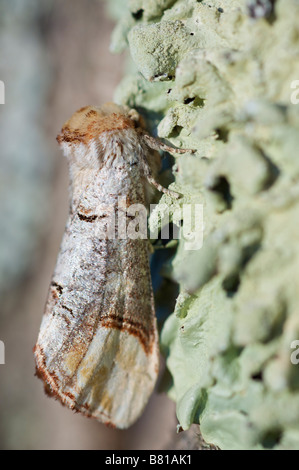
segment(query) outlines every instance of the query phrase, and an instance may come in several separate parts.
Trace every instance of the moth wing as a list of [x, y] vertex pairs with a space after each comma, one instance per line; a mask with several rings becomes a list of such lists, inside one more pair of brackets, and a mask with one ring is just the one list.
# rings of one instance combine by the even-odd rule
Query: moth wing
[[154, 388], [158, 374], [159, 354], [156, 323], [149, 267], [147, 240], [99, 240], [90, 232], [95, 229], [96, 223], [91, 224], [88, 235], [72, 222], [72, 227], [66, 230], [57, 263], [47, 305], [35, 350], [37, 373], [44, 381], [48, 392], [58, 398], [64, 404], [89, 416], [94, 417], [105, 423], [121, 428], [129, 427], [141, 414]]

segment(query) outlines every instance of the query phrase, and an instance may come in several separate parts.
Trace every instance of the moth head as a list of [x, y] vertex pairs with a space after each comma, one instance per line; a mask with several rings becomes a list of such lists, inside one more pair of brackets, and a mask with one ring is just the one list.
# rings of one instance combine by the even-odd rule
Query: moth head
[[117, 105], [113, 103], [107, 103], [100, 107], [94, 106], [87, 106], [82, 108], [75, 112], [69, 120], [64, 124], [60, 133], [57, 137], [57, 141], [63, 149], [67, 157], [79, 146], [89, 146], [92, 142], [96, 142], [102, 134], [109, 134], [118, 133], [126, 129], [144, 128], [144, 123], [142, 118], [137, 112], [126, 107]]

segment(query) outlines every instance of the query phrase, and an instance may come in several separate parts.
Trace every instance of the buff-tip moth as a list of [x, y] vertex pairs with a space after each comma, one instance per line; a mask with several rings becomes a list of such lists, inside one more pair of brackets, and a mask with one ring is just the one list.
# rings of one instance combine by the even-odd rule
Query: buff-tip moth
[[[122, 237], [118, 226], [114, 237], [104, 237], [111, 211], [120, 219], [130, 204], [148, 205], [146, 185], [154, 185], [158, 190], [177, 196], [157, 183], [155, 177], [160, 164], [159, 149], [183, 154], [186, 150], [170, 148], [147, 134], [142, 123], [142, 119], [136, 111], [110, 103], [100, 107], [90, 106], [80, 109], [65, 123], [57, 140], [68, 160], [71, 188], [70, 212], [53, 276], [37, 342], [34, 348], [37, 374], [44, 381], [47, 392], [72, 409], [119, 428], [128, 428], [139, 417], [147, 403], [156, 383], [159, 367], [159, 348], [152, 288], [149, 265], [148, 240]], [[124, 205], [119, 207], [118, 201], [121, 196]]]

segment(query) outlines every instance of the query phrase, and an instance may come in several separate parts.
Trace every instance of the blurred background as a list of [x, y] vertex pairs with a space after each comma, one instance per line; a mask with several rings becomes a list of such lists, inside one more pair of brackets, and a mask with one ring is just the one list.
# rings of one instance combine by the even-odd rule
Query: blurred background
[[114, 25], [107, 15], [105, 2], [100, 0], [63, 0], [0, 0], [0, 79], [5, 83], [5, 104], [0, 104], [0, 241], [0, 339], [5, 345], [5, 365], [0, 365], [0, 449], [171, 449], [177, 446], [175, 406], [164, 394], [154, 394], [143, 416], [129, 431], [114, 430], [72, 412], [44, 394], [42, 382], [34, 376], [34, 361], [32, 349], [36, 341], [49, 286], [66, 220], [68, 208], [68, 180], [67, 167], [55, 139], [62, 125], [77, 108], [90, 104], [100, 104], [113, 99], [113, 93], [122, 76], [124, 57], [111, 55], [109, 51], [110, 36]]

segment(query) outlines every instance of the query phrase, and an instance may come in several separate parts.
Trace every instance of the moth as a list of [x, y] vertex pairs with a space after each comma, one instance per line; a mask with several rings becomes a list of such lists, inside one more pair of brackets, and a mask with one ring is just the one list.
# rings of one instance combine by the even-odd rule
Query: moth
[[[117, 225], [114, 238], [102, 236], [112, 211], [116, 212], [116, 220], [126, 214], [127, 208], [133, 204], [148, 205], [147, 188], [151, 184], [159, 190], [177, 196], [158, 184], [155, 179], [160, 163], [159, 149], [182, 154], [188, 150], [171, 148], [150, 136], [146, 131], [141, 116], [134, 110], [111, 103], [107, 103], [101, 107], [88, 106], [79, 110], [65, 123], [57, 139], [68, 161], [70, 180], [70, 210], [37, 341], [34, 349], [37, 375], [44, 381], [46, 392], [60, 400], [62, 404], [87, 416], [96, 418], [101, 422], [119, 428], [126, 428], [133, 424], [143, 411], [155, 386], [159, 369], [159, 347], [149, 263], [149, 241], [145, 239], [132, 239], [119, 236]], [[120, 196], [124, 204], [119, 205]]]

